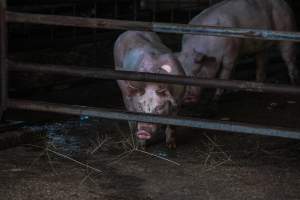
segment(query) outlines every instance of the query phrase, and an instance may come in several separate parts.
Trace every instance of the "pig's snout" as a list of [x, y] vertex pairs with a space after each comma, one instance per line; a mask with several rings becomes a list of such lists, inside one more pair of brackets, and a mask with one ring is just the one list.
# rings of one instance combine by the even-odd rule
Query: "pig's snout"
[[139, 139], [144, 140], [148, 140], [152, 138], [152, 134], [156, 131], [156, 128], [154, 124], [144, 123], [138, 123], [137, 128], [138, 129], [136, 134]]

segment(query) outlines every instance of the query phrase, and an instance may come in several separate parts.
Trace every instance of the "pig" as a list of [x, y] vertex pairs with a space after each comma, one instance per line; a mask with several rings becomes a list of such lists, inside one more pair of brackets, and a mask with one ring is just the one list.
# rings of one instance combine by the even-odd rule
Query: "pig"
[[[164, 45], [157, 34], [151, 32], [127, 31], [119, 36], [114, 45], [114, 52], [115, 70], [152, 73], [175, 75], [184, 75], [184, 71], [176, 56]], [[124, 104], [127, 110], [133, 112], [145, 113], [163, 115], [175, 115], [177, 112], [180, 106], [185, 93], [185, 86], [177, 85], [171, 85], [159, 83], [141, 82], [133, 81], [117, 80], [118, 84], [122, 94]], [[165, 127], [161, 125], [148, 123], [138, 122], [136, 123], [129, 123], [131, 131], [134, 132], [139, 143], [139, 146], [144, 147], [146, 142], [158, 136], [159, 131], [165, 128], [166, 143], [169, 148], [176, 148], [175, 137], [175, 128], [171, 126]]]
[[[256, 80], [260, 82], [264, 81], [265, 77], [264, 69], [265, 57], [265, 53], [266, 49], [273, 45], [275, 42], [262, 40], [248, 39], [194, 35], [186, 34], [182, 40], [182, 50], [178, 53], [178, 57], [185, 71], [186, 75], [201, 78], [208, 78], [230, 79], [230, 76], [239, 57], [246, 55], [256, 55]], [[296, 31], [296, 24], [292, 10], [284, 0], [225, 0], [208, 8], [192, 19], [189, 24], [194, 25], [216, 26], [242, 28], [251, 28], [281, 31]], [[295, 84], [298, 75], [298, 71], [295, 64], [296, 60], [295, 46], [292, 42], [286, 41], [282, 41], [277, 43], [280, 48], [281, 55], [286, 64], [288, 69], [288, 73], [291, 83]], [[185, 103], [194, 103], [198, 102], [202, 91], [202, 87], [188, 87], [185, 99]], [[224, 90], [218, 89], [215, 94], [215, 100], [218, 100]]]

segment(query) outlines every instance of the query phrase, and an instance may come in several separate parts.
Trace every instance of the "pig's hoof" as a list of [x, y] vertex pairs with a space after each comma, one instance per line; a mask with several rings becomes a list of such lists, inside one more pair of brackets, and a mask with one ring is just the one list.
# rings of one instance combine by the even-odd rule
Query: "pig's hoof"
[[176, 149], [177, 147], [175, 140], [174, 142], [167, 143], [167, 148], [170, 149]]

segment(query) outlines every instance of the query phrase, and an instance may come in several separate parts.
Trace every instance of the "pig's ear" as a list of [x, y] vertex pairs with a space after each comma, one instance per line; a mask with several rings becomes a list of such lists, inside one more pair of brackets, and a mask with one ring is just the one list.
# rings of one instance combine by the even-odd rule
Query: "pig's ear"
[[160, 69], [162, 71], [166, 73], [167, 74], [171, 74], [173, 70], [172, 71], [172, 66], [167, 64], [165, 64], [161, 66]]
[[[184, 94], [185, 90], [186, 87], [183, 85], [171, 85], [165, 84], [167, 85], [163, 85], [156, 93], [162, 96], [169, 96], [172, 101], [172, 105], [176, 105], [177, 100], [179, 103], [179, 98]], [[170, 65], [165, 65], [161, 66], [160, 70], [164, 72], [164, 74], [181, 75], [185, 74], [184, 73], [184, 72], [179, 61], [178, 60], [178, 64]]]
[[126, 90], [128, 96], [133, 96], [143, 91], [144, 84], [142, 82], [130, 81], [126, 81], [127, 86], [126, 88], [127, 92]]

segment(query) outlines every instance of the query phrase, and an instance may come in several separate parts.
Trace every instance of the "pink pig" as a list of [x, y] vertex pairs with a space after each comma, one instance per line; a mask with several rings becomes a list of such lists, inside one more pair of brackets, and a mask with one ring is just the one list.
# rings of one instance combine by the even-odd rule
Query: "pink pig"
[[[180, 62], [177, 59], [165, 45], [163, 45], [157, 34], [149, 32], [128, 31], [119, 36], [114, 47], [114, 57], [116, 70], [165, 74], [174, 75], [184, 75], [184, 71], [181, 66]], [[164, 115], [175, 115], [182, 101], [185, 91], [185, 86], [156, 83], [141, 82], [118, 80], [118, 84], [122, 93], [125, 106], [128, 111]], [[130, 122], [131, 131], [134, 131], [142, 146], [144, 145], [146, 140], [152, 140], [163, 127], [164, 126], [156, 124], [137, 122], [137, 126]], [[171, 148], [175, 148], [176, 147], [173, 127], [167, 126], [165, 130], [166, 140], [167, 145]]]

